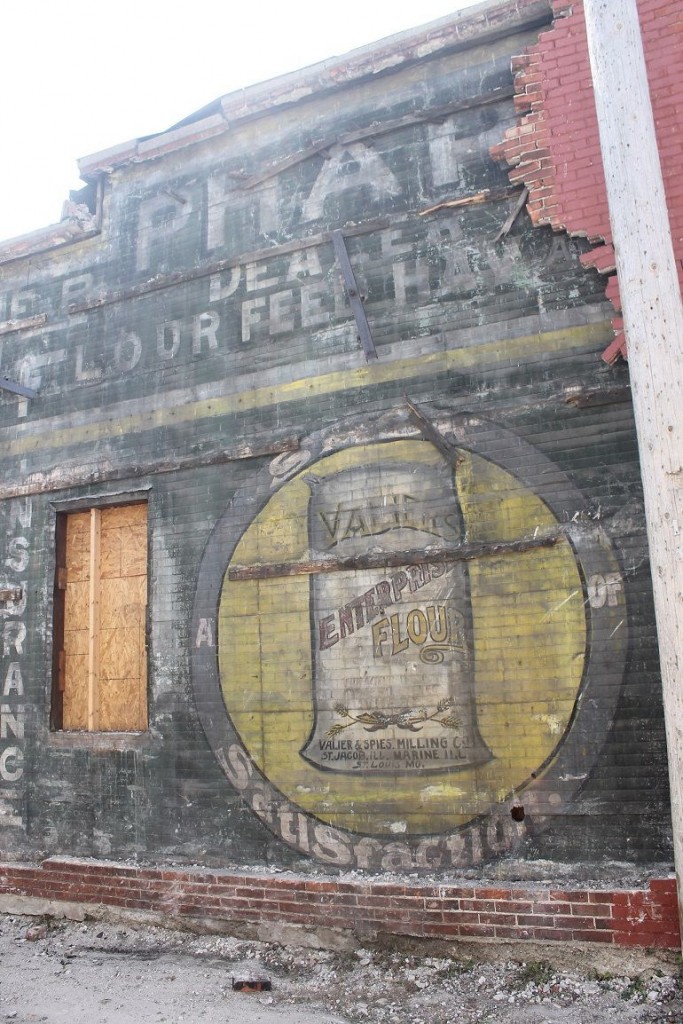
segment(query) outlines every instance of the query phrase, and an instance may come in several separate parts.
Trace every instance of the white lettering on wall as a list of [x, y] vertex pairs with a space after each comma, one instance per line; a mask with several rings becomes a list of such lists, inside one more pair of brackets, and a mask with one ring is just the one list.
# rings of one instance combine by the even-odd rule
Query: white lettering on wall
[[[138, 271], [151, 269], [152, 261], [152, 253], [154, 247], [167, 241], [186, 225], [193, 208], [190, 198], [181, 203], [170, 195], [162, 193], [155, 196], [142, 200], [139, 211], [137, 232], [136, 263]], [[155, 272], [159, 269], [158, 261], [155, 259]]]
[[195, 643], [196, 648], [203, 646], [214, 647], [213, 630], [213, 623], [211, 619], [203, 618], [199, 620]]
[[[26, 705], [21, 700], [25, 691], [22, 664], [26, 651], [27, 626], [24, 620], [27, 608], [28, 581], [17, 576], [30, 568], [30, 542], [27, 533], [32, 523], [32, 504], [30, 498], [13, 500], [10, 504], [7, 519], [8, 538], [3, 563], [8, 571], [2, 585], [21, 592], [21, 597], [5, 602], [2, 613], [5, 620], [2, 627], [2, 657], [7, 661], [2, 667], [2, 702], [0, 706], [0, 781], [10, 785], [20, 782], [24, 774], [24, 761], [23, 744], [26, 728]], [[10, 813], [7, 819], [17, 826], [22, 824], [21, 816]], [[6, 787], [4, 794], [6, 802], [12, 800], [12, 791]]]
[[619, 595], [623, 588], [622, 578], [619, 573], [608, 573], [604, 575], [593, 575], [588, 582], [588, 595], [591, 608], [601, 608], [605, 606], [614, 607], [619, 604]]
[[303, 207], [302, 219], [306, 221], [323, 217], [325, 201], [329, 196], [340, 195], [354, 190], [368, 189], [375, 198], [388, 197], [394, 198], [402, 194], [402, 190], [397, 179], [381, 157], [371, 148], [358, 142], [345, 146], [333, 146], [329, 152], [329, 159], [325, 160], [316, 180]]

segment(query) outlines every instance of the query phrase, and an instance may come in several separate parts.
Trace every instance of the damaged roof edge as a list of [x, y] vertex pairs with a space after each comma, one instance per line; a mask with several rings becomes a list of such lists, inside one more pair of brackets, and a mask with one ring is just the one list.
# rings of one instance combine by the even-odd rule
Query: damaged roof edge
[[282, 108], [368, 78], [393, 71], [427, 57], [484, 43], [526, 28], [540, 27], [551, 22], [550, 0], [488, 0], [471, 8], [442, 18], [415, 29], [410, 29], [300, 70], [224, 95], [162, 132], [122, 143], [78, 160], [79, 172], [84, 182], [132, 162], [141, 162], [229, 130], [232, 124], [261, 116], [276, 108]]
[[[219, 97], [162, 132], [121, 143], [78, 160], [79, 174], [85, 183], [102, 182], [103, 177], [120, 167], [152, 159], [227, 131], [235, 124], [260, 117], [275, 109], [284, 109], [309, 98], [409, 66], [425, 58], [465, 49], [497, 40], [515, 32], [539, 28], [552, 23], [551, 0], [486, 0], [473, 7], [385, 38], [310, 66]], [[0, 265], [83, 240], [98, 234], [100, 229], [99, 215], [92, 215], [72, 193], [71, 201], [67, 201], [60, 221], [26, 234], [0, 241]]]
[[65, 207], [66, 212], [60, 221], [21, 235], [0, 241], [0, 265], [31, 256], [59, 247], [82, 241], [98, 234], [100, 229], [98, 219], [88, 215], [84, 208], [73, 212], [73, 204], [66, 202]]

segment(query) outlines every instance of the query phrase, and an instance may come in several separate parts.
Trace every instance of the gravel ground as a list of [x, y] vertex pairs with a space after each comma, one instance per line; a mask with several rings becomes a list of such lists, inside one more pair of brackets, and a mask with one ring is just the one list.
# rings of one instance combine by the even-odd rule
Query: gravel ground
[[[392, 1024], [468, 1024], [505, 1021], [509, 1024], [633, 1024], [683, 1021], [683, 992], [679, 984], [677, 956], [614, 950], [595, 950], [588, 947], [544, 947], [549, 959], [531, 959], [525, 946], [428, 947], [407, 941], [398, 946], [340, 952], [289, 947], [222, 936], [192, 935], [160, 928], [99, 921], [83, 923], [0, 916], [0, 1022], [66, 1024], [181, 1024], [215, 1024], [239, 1020], [240, 1024], [339, 1024], [343, 1021]], [[233, 992], [233, 981], [270, 982], [271, 991]]]

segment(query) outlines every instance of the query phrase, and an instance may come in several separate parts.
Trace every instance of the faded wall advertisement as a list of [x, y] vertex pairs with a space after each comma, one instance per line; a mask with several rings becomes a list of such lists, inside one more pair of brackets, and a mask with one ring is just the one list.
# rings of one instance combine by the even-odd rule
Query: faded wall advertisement
[[576, 515], [586, 501], [559, 468], [513, 433], [477, 417], [429, 412], [440, 444], [425, 438], [401, 410], [373, 422], [349, 423], [306, 439], [299, 451], [278, 457], [237, 495], [216, 527], [205, 551], [196, 595], [193, 634], [194, 689], [202, 722], [215, 754], [233, 786], [270, 830], [300, 851], [330, 865], [395, 870], [469, 866], [511, 850], [529, 828], [542, 828], [551, 815], [567, 809], [597, 758], [613, 716], [622, 676], [627, 636], [624, 590], [610, 539], [600, 524]]
[[[434, 564], [424, 563], [390, 573], [382, 569], [310, 574], [315, 725], [302, 754], [314, 764], [331, 769], [389, 773], [474, 765], [491, 757], [478, 731], [474, 695], [472, 628], [466, 563]], [[310, 475], [303, 478], [311, 489], [308, 518], [311, 557], [353, 558], [375, 550], [394, 553], [448, 543], [456, 547], [462, 538], [461, 516], [449, 465], [395, 460], [389, 448], [368, 466], [356, 466], [321, 477]]]

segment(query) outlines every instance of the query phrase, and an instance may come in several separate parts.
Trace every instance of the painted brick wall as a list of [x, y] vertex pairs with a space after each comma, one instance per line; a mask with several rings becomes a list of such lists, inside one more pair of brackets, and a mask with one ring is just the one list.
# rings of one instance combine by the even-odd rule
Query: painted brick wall
[[52, 858], [36, 866], [0, 864], [0, 896], [27, 896], [36, 899], [99, 906], [162, 914], [179, 923], [221, 921], [226, 928], [287, 922], [308, 929], [334, 929], [353, 933], [362, 941], [390, 934], [431, 939], [509, 939], [545, 942], [583, 942], [676, 949], [680, 946], [675, 879], [654, 880], [647, 889], [624, 890], [459, 884], [393, 884], [388, 882], [321, 880], [299, 877], [269, 877], [231, 872], [140, 868], [111, 863]]
[[[519, 217], [505, 238], [497, 238], [520, 196], [488, 151], [518, 117], [512, 102], [511, 56], [533, 46], [548, 8], [530, 0], [505, 3], [372, 57], [301, 79], [222, 101], [222, 114], [85, 161], [104, 193], [100, 233], [41, 252], [6, 251], [0, 278], [1, 373], [38, 391], [36, 399], [0, 395], [1, 647], [0, 815], [3, 858], [20, 862], [69, 857], [135, 860], [155, 875], [164, 863], [343, 872], [483, 876], [546, 878], [549, 862], [617, 886], [668, 874], [671, 853], [666, 760], [638, 459], [625, 366], [608, 371], [598, 358], [613, 335], [600, 275], [581, 264], [588, 245]], [[135, 733], [67, 730], [51, 725], [57, 517], [72, 510], [143, 499], [148, 505], [148, 730]], [[378, 358], [364, 357], [331, 236], [343, 232]], [[491, 924], [476, 917], [456, 926], [525, 927], [519, 920]]]
[[[492, 148], [493, 155], [511, 165], [510, 180], [529, 187], [528, 211], [534, 223], [587, 238], [595, 246], [582, 257], [584, 264], [610, 275], [606, 293], [619, 313], [620, 304], [589, 62], [582, 0], [569, 4], [564, 0], [553, 0], [554, 24], [550, 30], [542, 32], [536, 45], [514, 59], [516, 105], [522, 116], [518, 125], [506, 132], [505, 140]], [[679, 4], [654, 0], [637, 0], [656, 129], [675, 254], [683, 282], [683, 198], [679, 173], [681, 153], [680, 111], [683, 100], [683, 13]], [[627, 352], [620, 316], [614, 318], [615, 340], [604, 352], [608, 362]]]

